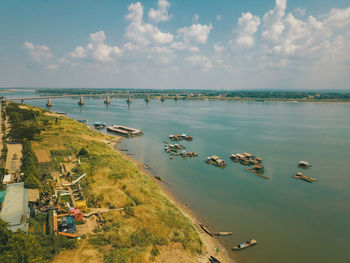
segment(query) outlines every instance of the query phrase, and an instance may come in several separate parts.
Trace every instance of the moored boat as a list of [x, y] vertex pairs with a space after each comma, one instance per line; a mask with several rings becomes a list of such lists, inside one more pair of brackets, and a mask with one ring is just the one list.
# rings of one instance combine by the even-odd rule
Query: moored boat
[[201, 224], [199, 224], [203, 231], [210, 235], [210, 236], [214, 236], [213, 235], [209, 229], [205, 226]]
[[312, 166], [308, 161], [304, 161], [302, 160], [298, 163], [298, 167], [306, 169], [307, 168], [311, 167]]
[[77, 122], [84, 123], [88, 123], [89, 120], [87, 119], [80, 119], [76, 121], [79, 121]]
[[222, 168], [226, 166], [226, 164], [224, 160], [218, 156], [214, 155], [207, 157], [206, 161], [205, 162], [209, 163], [207, 164], [212, 164], [214, 165]]
[[107, 127], [107, 131], [119, 134], [120, 135], [127, 137], [131, 137], [138, 136], [143, 134], [141, 130], [124, 126], [118, 125], [115, 125]]
[[96, 129], [101, 129], [105, 127], [107, 125], [105, 123], [97, 121], [98, 122], [94, 122], [93, 124]]
[[215, 235], [222, 236], [232, 235], [232, 232], [214, 232], [213, 234]]
[[239, 250], [247, 248], [256, 244], [257, 244], [257, 240], [256, 240], [252, 238], [253, 239], [248, 240], [247, 242], [243, 242], [233, 247], [232, 250]]
[[310, 183], [319, 181], [315, 178], [308, 176], [303, 175], [303, 174], [299, 172], [297, 173], [294, 175], [293, 174], [293, 178], [300, 179]]

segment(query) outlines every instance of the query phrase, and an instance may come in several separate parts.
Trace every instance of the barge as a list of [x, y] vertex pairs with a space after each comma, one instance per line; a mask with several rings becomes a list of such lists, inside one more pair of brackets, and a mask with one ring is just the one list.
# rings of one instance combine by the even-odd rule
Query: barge
[[122, 136], [130, 138], [130, 137], [139, 136], [143, 134], [141, 130], [124, 126], [118, 125], [115, 125], [107, 127], [107, 131], [115, 133]]

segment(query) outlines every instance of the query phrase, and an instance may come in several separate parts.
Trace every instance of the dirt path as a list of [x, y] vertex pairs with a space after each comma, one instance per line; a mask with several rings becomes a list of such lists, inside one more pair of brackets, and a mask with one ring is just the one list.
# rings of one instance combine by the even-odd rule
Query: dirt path
[[[6, 162], [6, 169], [11, 173], [15, 172], [19, 170], [21, 166], [22, 150], [22, 144], [7, 144], [8, 150]], [[16, 153], [17, 157], [15, 155]]]

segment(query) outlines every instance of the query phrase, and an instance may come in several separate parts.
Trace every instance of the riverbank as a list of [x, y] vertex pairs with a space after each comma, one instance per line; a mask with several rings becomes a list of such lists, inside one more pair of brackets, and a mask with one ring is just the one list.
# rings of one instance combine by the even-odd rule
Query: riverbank
[[[95, 255], [84, 261], [89, 262], [175, 262], [207, 262], [210, 255], [220, 258], [222, 262], [232, 262], [220, 251], [217, 256], [216, 248], [221, 246], [205, 236], [194, 226], [195, 218], [192, 213], [166, 194], [157, 184], [149, 173], [142, 169], [131, 159], [115, 148], [121, 138], [103, 134], [89, 128], [84, 124], [78, 123], [72, 119], [37, 108], [28, 106], [20, 110], [24, 115], [28, 111], [36, 110], [35, 125], [40, 131], [32, 141], [31, 146], [35, 153], [43, 152], [48, 153], [51, 165], [46, 162], [39, 162], [39, 171], [51, 174], [59, 172], [62, 163], [67, 163], [79, 153], [84, 152], [84, 156], [80, 156], [80, 165], [70, 171], [73, 179], [78, 178], [82, 173], [88, 174], [80, 183], [89, 208], [100, 208], [106, 210], [99, 228], [84, 234], [77, 241], [77, 247], [73, 249], [62, 251], [54, 257], [53, 262], [80, 262], [88, 255]], [[24, 126], [34, 121], [30, 119], [23, 121]], [[44, 187], [43, 182], [38, 181], [39, 187]]]
[[144, 167], [144, 164], [134, 159], [125, 153], [118, 149], [118, 145], [123, 138], [119, 137], [121, 138], [117, 141], [107, 142], [113, 149], [123, 155], [123, 157], [131, 162], [140, 170], [151, 178], [162, 190], [165, 195], [184, 215], [190, 219], [193, 225], [195, 225], [200, 236], [205, 245], [205, 252], [204, 250], [205, 257], [203, 257], [203, 262], [207, 262], [205, 260], [211, 256], [215, 257], [223, 263], [235, 263], [236, 261], [230, 257], [224, 246], [220, 243], [218, 239], [210, 236], [206, 233], [200, 228], [200, 224], [202, 224], [197, 215], [195, 215], [194, 211], [176, 197], [164, 183], [157, 180], [154, 176], [149, 170]]

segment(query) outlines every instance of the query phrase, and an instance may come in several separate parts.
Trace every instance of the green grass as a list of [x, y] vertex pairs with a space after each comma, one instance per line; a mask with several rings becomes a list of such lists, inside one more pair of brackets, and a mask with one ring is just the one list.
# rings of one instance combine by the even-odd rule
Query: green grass
[[104, 258], [105, 262], [138, 262], [147, 257], [155, 257], [158, 253], [153, 246], [167, 246], [174, 242], [182, 244], [184, 251], [194, 255], [202, 253], [202, 243], [195, 228], [187, 217], [182, 214], [166, 197], [150, 177], [143, 173], [132, 163], [101, 140], [115, 139], [92, 130], [82, 124], [65, 117], [60, 117], [57, 122], [54, 117], [42, 115], [39, 120], [40, 123], [48, 123], [40, 135], [40, 139], [32, 144], [34, 149], [44, 149], [50, 152], [54, 168], [59, 171], [59, 164], [67, 154], [72, 155], [78, 153], [81, 148], [85, 148], [90, 156], [81, 158], [82, 164], [75, 172], [80, 174], [86, 172], [87, 176], [80, 182], [88, 199], [88, 205], [115, 208], [126, 208], [125, 212], [121, 211], [110, 211], [104, 215], [103, 231], [97, 235], [89, 237], [89, 242], [98, 249], [99, 247], [109, 245]]

